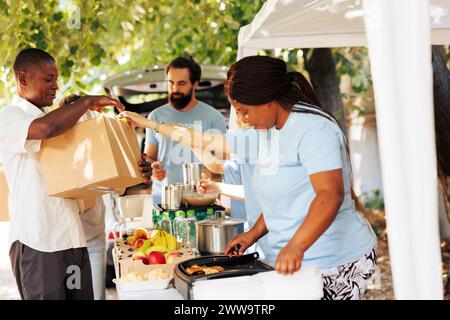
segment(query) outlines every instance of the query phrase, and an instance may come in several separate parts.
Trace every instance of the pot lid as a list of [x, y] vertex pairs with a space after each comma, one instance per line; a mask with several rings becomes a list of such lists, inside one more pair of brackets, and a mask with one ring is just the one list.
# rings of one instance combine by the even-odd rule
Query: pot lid
[[232, 218], [228, 218], [230, 219], [215, 219], [203, 220], [196, 223], [196, 224], [200, 225], [217, 226], [222, 226], [235, 225], [244, 224], [245, 222], [244, 220]]

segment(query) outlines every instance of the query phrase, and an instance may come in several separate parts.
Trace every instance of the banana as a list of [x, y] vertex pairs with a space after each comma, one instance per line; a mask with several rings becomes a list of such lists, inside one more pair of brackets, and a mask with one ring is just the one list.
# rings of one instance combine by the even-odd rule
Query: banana
[[157, 234], [153, 240], [153, 246], [162, 246], [167, 248], [168, 247], [166, 238], [164, 232], [164, 231], [165, 230], [159, 229]]
[[167, 242], [167, 247], [169, 250], [169, 251], [178, 249], [177, 248], [177, 242], [176, 238], [172, 235], [168, 233], [165, 233], [165, 237]]
[[[151, 243], [152, 247], [160, 248], [158, 249], [160, 250], [152, 250], [155, 251], [163, 252], [179, 249], [180, 246], [175, 237], [161, 228], [156, 230], [152, 230], [151, 235]], [[141, 248], [144, 247], [142, 250], [144, 252], [149, 252], [149, 246], [145, 241], [144, 244]], [[161, 249], [165, 247], [165, 250]]]

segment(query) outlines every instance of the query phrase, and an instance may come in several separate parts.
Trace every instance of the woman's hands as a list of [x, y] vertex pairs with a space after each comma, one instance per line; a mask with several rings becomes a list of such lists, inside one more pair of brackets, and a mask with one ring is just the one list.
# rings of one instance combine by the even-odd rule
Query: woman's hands
[[220, 189], [216, 182], [213, 181], [209, 179], [201, 179], [201, 180], [197, 182], [197, 190], [201, 193], [207, 194], [220, 193]]
[[149, 123], [153, 122], [149, 120], [143, 116], [137, 113], [129, 111], [124, 111], [120, 113], [118, 117], [121, 118], [125, 118], [127, 119], [132, 123], [130, 124], [138, 127], [148, 127]]
[[300, 270], [302, 262], [304, 256], [304, 252], [299, 246], [292, 243], [288, 241], [288, 244], [281, 250], [276, 259], [275, 268], [277, 272], [286, 275], [292, 274], [295, 272]]
[[252, 229], [248, 231], [240, 234], [234, 238], [234, 239], [229, 242], [225, 250], [225, 255], [232, 256], [243, 255], [246, 249], [253, 245], [258, 239], [259, 238], [253, 234]]
[[155, 161], [151, 163], [152, 173], [152, 178], [153, 176], [156, 180], [161, 181], [165, 178], [167, 174], [167, 170], [163, 169], [164, 165], [165, 164], [160, 161]]

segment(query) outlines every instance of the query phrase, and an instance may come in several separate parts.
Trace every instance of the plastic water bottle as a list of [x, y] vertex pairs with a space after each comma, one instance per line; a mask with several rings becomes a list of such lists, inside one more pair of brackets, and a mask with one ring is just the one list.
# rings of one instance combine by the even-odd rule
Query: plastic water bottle
[[172, 221], [170, 218], [169, 212], [164, 210], [162, 219], [160, 222], [160, 226], [167, 232], [171, 234], [173, 234], [172, 225]]
[[173, 234], [177, 239], [178, 242], [183, 243], [187, 242], [186, 234], [187, 227], [187, 223], [185, 215], [185, 213], [183, 210], [179, 210], [175, 212], [175, 218], [173, 221]]
[[196, 228], [195, 224], [197, 221], [194, 210], [188, 210], [187, 215], [186, 221], [187, 221], [187, 236], [188, 243], [191, 248], [196, 248]]

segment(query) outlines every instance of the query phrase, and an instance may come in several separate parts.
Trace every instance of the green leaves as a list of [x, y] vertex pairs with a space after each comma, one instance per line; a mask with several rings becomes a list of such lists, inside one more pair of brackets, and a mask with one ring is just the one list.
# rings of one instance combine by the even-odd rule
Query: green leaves
[[[130, 3], [123, 0], [109, 1], [87, 0], [76, 0], [68, 1], [46, 0], [10, 1], [0, 0], [0, 27], [2, 31], [0, 38], [0, 65], [10, 67], [19, 49], [29, 47], [36, 47], [46, 50], [53, 55], [59, 66], [62, 83], [71, 83], [68, 93], [82, 89], [87, 92], [99, 87], [102, 81], [94, 76], [98, 74], [112, 75], [126, 70], [158, 64], [163, 65], [179, 55], [191, 55], [200, 63], [230, 65], [236, 58], [238, 29], [251, 21], [265, 0], [242, 1], [234, 0], [198, 0], [194, 1], [176, 0], [136, 0]], [[0, 96], [9, 97], [15, 85], [14, 79], [9, 76], [5, 88], [0, 88]], [[0, 78], [5, 75], [4, 71], [0, 71]], [[117, 61], [127, 61], [121, 65]]]
[[374, 112], [374, 101], [372, 89], [372, 83], [367, 48], [363, 47], [357, 48], [345, 48], [333, 49], [333, 55], [336, 65], [337, 72], [339, 77], [348, 76], [351, 87], [347, 88], [348, 92], [342, 95], [344, 105], [347, 109], [348, 113], [352, 113], [357, 116], [368, 114]]
[[74, 46], [70, 46], [70, 54], [73, 55], [77, 52], [78, 48], [78, 45], [72, 45]]
[[54, 21], [57, 22], [62, 21], [60, 20], [64, 17], [63, 16], [62, 12], [58, 12], [54, 14], [53, 13], [53, 17], [52, 15]]
[[25, 15], [29, 15], [31, 12], [29, 8], [28, 7], [24, 7], [23, 9], [22, 7], [22, 13]]
[[38, 31], [38, 32], [32, 35], [31, 38], [31, 39], [35, 41], [35, 42], [42, 41], [45, 39], [44, 33], [42, 31]]
[[8, 13], [9, 10], [7, 2], [4, 0], [0, 0], [0, 11], [6, 13]]

